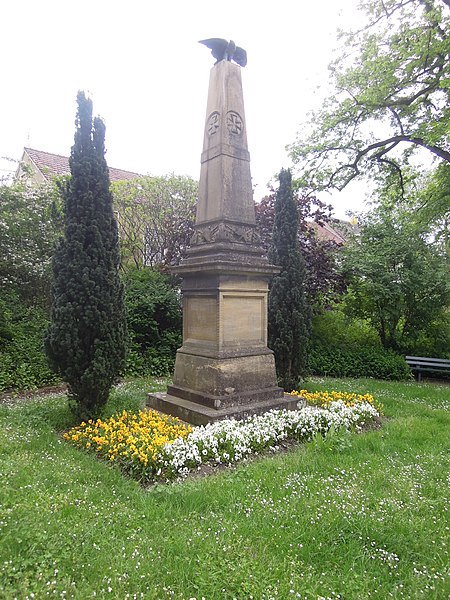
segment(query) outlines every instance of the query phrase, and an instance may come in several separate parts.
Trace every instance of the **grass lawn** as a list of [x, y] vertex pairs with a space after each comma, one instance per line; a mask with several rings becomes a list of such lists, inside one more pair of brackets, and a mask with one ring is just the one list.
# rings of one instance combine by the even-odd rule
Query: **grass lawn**
[[[137, 482], [124, 478], [116, 468], [62, 441], [61, 432], [71, 424], [64, 396], [28, 399], [0, 406], [0, 599], [60, 597], [64, 598], [233, 599], [329, 599], [448, 598], [450, 593], [449, 568], [449, 431], [450, 385], [314, 378], [305, 387], [309, 390], [338, 390], [372, 394], [384, 404], [386, 419], [382, 428], [358, 434], [337, 433], [271, 456], [249, 461], [205, 478], [191, 478], [184, 482], [142, 489]], [[166, 383], [139, 380], [125, 384], [115, 391], [107, 408], [109, 415], [124, 408], [137, 409], [142, 405], [146, 392], [164, 388]]]

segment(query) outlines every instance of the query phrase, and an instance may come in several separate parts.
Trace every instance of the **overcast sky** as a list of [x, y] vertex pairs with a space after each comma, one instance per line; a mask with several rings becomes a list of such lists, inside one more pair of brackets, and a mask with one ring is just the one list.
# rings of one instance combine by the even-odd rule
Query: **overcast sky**
[[[284, 147], [293, 142], [309, 110], [319, 107], [326, 91], [327, 67], [337, 46], [336, 28], [348, 29], [357, 17], [357, 0], [322, 0], [318, 3], [298, 0], [215, 2], [208, 0], [76, 0], [4, 0], [0, 9], [2, 24], [0, 51], [2, 58], [2, 91], [0, 95], [0, 157], [20, 158], [24, 146], [68, 156], [73, 142], [77, 90], [86, 90], [94, 101], [94, 112], [106, 121], [107, 162], [110, 166], [153, 175], [170, 173], [185, 174], [198, 179], [209, 76], [214, 61], [208, 49], [196, 42], [211, 37], [231, 38], [248, 51], [248, 64], [242, 71], [249, 148], [256, 200], [265, 195], [267, 183], [280, 168], [291, 166]], [[337, 216], [343, 217], [346, 209], [359, 209], [361, 204], [357, 189], [351, 188], [332, 198]], [[0, 161], [0, 169], [15, 168], [4, 161]]]

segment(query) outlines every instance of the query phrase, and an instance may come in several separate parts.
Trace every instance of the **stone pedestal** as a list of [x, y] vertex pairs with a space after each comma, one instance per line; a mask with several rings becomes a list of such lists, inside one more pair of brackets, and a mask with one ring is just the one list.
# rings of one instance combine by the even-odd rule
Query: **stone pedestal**
[[187, 257], [175, 271], [182, 277], [183, 305], [183, 345], [177, 353], [173, 383], [165, 393], [149, 395], [148, 405], [194, 424], [201, 424], [229, 417], [242, 418], [276, 408], [296, 408], [298, 400], [285, 394], [277, 385], [273, 353], [267, 346], [267, 304], [269, 279], [280, 270], [269, 263], [260, 246], [256, 229], [245, 121], [240, 67], [224, 59], [211, 70], [199, 189], [199, 200], [195, 229]]

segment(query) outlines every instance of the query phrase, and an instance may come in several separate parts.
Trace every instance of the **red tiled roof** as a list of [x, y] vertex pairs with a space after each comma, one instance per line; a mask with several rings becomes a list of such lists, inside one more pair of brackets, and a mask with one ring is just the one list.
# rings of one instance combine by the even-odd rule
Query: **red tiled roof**
[[[24, 150], [28, 155], [37, 168], [42, 174], [46, 178], [53, 176], [70, 174], [69, 159], [67, 157], [29, 148], [24, 148]], [[110, 181], [115, 181], [135, 179], [142, 176], [140, 174], [110, 167], [109, 168]]]
[[317, 237], [321, 240], [328, 241], [332, 241], [339, 245], [343, 245], [346, 241], [346, 237], [338, 230], [328, 223], [321, 225], [315, 222], [311, 222], [309, 225], [316, 231]]

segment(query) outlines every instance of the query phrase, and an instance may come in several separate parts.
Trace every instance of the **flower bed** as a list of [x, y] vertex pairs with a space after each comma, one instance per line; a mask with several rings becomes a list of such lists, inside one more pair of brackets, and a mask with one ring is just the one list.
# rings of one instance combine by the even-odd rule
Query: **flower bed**
[[332, 402], [340, 401], [344, 402], [345, 406], [352, 407], [362, 403], [367, 403], [373, 406], [382, 415], [384, 409], [383, 404], [375, 400], [373, 396], [367, 393], [363, 395], [354, 393], [346, 392], [330, 391], [332, 392], [325, 391], [309, 392], [306, 390], [294, 391], [290, 394], [305, 399], [308, 405], [319, 406], [326, 409]]
[[317, 432], [325, 436], [330, 429], [337, 430], [344, 428], [348, 430], [360, 427], [378, 417], [380, 413], [369, 403], [360, 403], [352, 407], [346, 407], [342, 401], [337, 401], [330, 404], [327, 409], [308, 407], [295, 411], [279, 410], [252, 417], [244, 421], [226, 420], [196, 428], [184, 439], [180, 438], [162, 448], [162, 470], [171, 475], [185, 475], [191, 470], [206, 462], [229, 464], [268, 448], [273, 448], [285, 440], [310, 441]]
[[80, 448], [95, 452], [101, 457], [118, 463], [125, 472], [140, 480], [145, 479], [157, 470], [160, 453], [165, 444], [169, 444], [176, 439], [183, 439], [192, 431], [191, 427], [183, 425], [178, 419], [152, 411], [141, 411], [137, 414], [124, 411], [120, 414], [114, 416], [105, 421], [100, 420], [84, 422], [65, 433], [64, 438]]
[[[177, 419], [151, 411], [141, 411], [136, 415], [125, 412], [108, 420], [84, 423], [64, 434], [65, 439], [80, 447], [118, 464], [128, 474], [143, 482], [149, 482], [159, 479], [165, 480], [185, 475], [206, 463], [219, 464], [231, 464], [269, 448], [275, 449], [284, 440], [310, 441], [316, 434], [326, 435], [328, 431], [343, 429], [350, 430], [360, 428], [376, 419], [381, 414], [374, 405], [363, 396], [352, 403], [341, 399], [328, 401], [325, 408], [310, 406], [294, 411], [279, 410], [252, 417], [244, 421], [225, 420], [192, 429], [184, 425]], [[295, 395], [304, 395], [303, 390]]]

